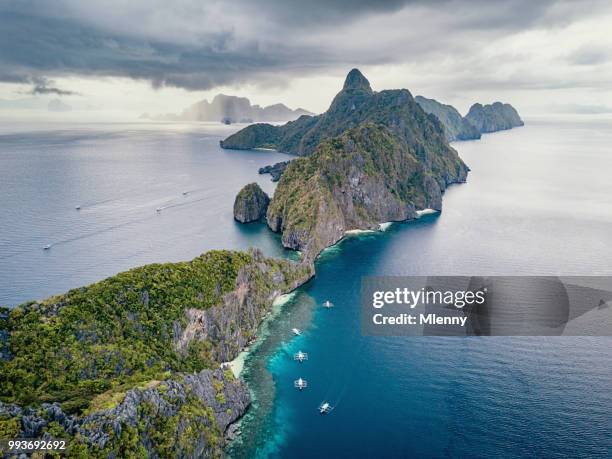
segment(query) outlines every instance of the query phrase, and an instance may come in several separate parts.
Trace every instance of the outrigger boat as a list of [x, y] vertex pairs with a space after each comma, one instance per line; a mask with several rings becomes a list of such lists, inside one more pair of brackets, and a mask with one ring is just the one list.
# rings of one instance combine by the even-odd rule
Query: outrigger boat
[[294, 360], [300, 362], [300, 363], [306, 360], [308, 360], [308, 354], [301, 351], [299, 351], [295, 354], [294, 355]]
[[301, 335], [301, 331], [299, 329], [295, 328], [293, 328], [292, 331], [293, 334], [297, 336]]
[[294, 387], [300, 390], [300, 391], [308, 387], [307, 381], [301, 378], [298, 378], [300, 379], [294, 381]]
[[320, 414], [325, 414], [329, 413], [332, 409], [331, 405], [327, 402], [323, 402], [319, 407], [318, 409]]
[[328, 300], [326, 300], [323, 304], [324, 307], [327, 308], [331, 308], [335, 305], [333, 303]]

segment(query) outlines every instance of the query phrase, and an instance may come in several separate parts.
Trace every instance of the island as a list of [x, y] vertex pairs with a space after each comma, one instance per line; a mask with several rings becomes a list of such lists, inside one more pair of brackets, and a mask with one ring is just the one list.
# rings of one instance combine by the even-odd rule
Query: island
[[477, 103], [472, 106], [465, 118], [482, 133], [489, 133], [509, 129], [525, 125], [513, 105], [496, 102], [492, 104], [484, 105]]
[[250, 183], [242, 188], [235, 199], [233, 211], [235, 220], [244, 223], [253, 222], [265, 217], [270, 200], [268, 196], [260, 187], [257, 183]]
[[377, 229], [382, 222], [412, 220], [421, 209], [441, 210], [442, 194], [450, 184], [465, 182], [469, 169], [448, 142], [444, 128], [438, 118], [425, 112], [406, 89], [373, 92], [369, 82], [358, 69], [352, 69], [347, 76], [342, 89], [335, 97], [328, 111], [316, 117], [302, 117], [283, 126], [261, 124], [248, 127], [222, 141], [223, 148], [257, 148], [265, 145], [304, 157], [293, 160], [286, 166], [267, 211], [267, 224], [273, 231], [282, 233], [282, 242], [285, 247], [301, 251], [305, 262], [312, 264], [323, 249], [338, 242], [348, 230]]
[[239, 123], [268, 122], [293, 120], [303, 115], [313, 115], [308, 111], [301, 108], [293, 110], [281, 103], [263, 107], [259, 105], [252, 105], [248, 98], [222, 94], [218, 94], [210, 102], [205, 99], [195, 103], [185, 109], [179, 114], [169, 114], [155, 115], [143, 114], [140, 118], [161, 121], [189, 121], [222, 122], [226, 124]]
[[290, 261], [267, 258], [256, 248], [247, 252], [210, 251], [188, 262], [146, 265], [43, 301], [26, 303], [9, 310], [0, 310], [0, 394], [0, 437], [5, 438], [47, 438], [68, 439], [67, 457], [217, 457], [221, 456], [227, 427], [242, 415], [250, 403], [248, 388], [228, 370], [220, 367], [222, 362], [231, 361], [254, 337], [258, 326], [269, 311], [275, 298], [300, 286], [313, 275], [308, 266]]

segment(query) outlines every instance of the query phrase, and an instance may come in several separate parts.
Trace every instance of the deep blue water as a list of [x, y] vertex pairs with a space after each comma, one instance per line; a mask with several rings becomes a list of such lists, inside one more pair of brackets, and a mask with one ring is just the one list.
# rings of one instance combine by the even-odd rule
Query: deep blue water
[[[612, 457], [612, 338], [376, 338], [360, 336], [359, 285], [363, 275], [490, 275], [499, 274], [612, 275], [612, 152], [612, 122], [528, 121], [527, 127], [485, 136], [482, 140], [454, 145], [472, 169], [468, 183], [451, 187], [445, 195], [443, 214], [392, 226], [388, 232], [349, 238], [323, 254], [317, 265], [317, 277], [303, 288], [262, 331], [258, 349], [247, 360], [245, 374], [256, 400], [242, 424], [243, 437], [228, 450], [233, 457]], [[278, 153], [223, 151], [217, 141], [236, 127], [219, 126], [109, 125], [47, 130], [7, 129], [0, 135], [0, 304], [14, 304], [67, 290], [144, 263], [188, 259], [208, 249], [261, 246], [268, 255], [285, 255], [278, 238], [261, 225], [239, 225], [233, 222], [231, 208], [236, 191], [247, 182], [258, 181], [270, 192], [274, 189], [267, 176], [257, 176], [257, 167], [287, 158]], [[610, 318], [606, 309], [592, 311], [580, 319], [595, 329]], [[328, 416], [320, 416], [315, 408], [326, 398], [336, 407]], [[309, 361], [299, 365], [290, 356], [299, 349], [309, 352]], [[293, 389], [293, 380], [301, 375], [310, 385], [301, 393]], [[303, 328], [304, 336], [292, 338], [290, 328]], [[328, 298], [336, 304], [330, 311], [319, 307]]]

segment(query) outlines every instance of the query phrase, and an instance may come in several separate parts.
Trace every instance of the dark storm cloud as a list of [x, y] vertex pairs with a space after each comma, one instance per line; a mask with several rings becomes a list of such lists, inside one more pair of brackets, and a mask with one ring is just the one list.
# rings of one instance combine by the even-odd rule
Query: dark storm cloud
[[59, 87], [53, 86], [52, 82], [44, 78], [34, 78], [33, 81], [34, 85], [29, 94], [36, 95], [53, 95], [62, 96], [75, 95], [79, 95], [77, 92], [58, 88]]
[[[592, 10], [582, 5], [578, 7], [562, 0], [515, 0], [504, 2], [456, 0], [310, 0], [238, 0], [230, 3], [187, 0], [176, 2], [147, 2], [136, 0], [126, 3], [105, 3], [64, 0], [49, 2], [31, 0], [22, 2], [9, 2], [0, 7], [0, 82], [34, 82], [33, 93], [64, 95], [72, 92], [46, 84], [36, 84], [35, 79], [69, 76], [117, 76], [150, 81], [156, 87], [167, 85], [194, 90], [235, 83], [252, 82], [265, 85], [282, 83], [283, 78], [344, 68], [348, 66], [413, 61], [423, 56], [456, 53], [469, 55], [480, 40], [492, 40], [537, 24], [553, 25], [565, 23]], [[387, 27], [379, 23], [372, 29], [357, 24], [408, 11], [404, 19]], [[401, 43], [389, 38], [398, 31], [406, 37]]]

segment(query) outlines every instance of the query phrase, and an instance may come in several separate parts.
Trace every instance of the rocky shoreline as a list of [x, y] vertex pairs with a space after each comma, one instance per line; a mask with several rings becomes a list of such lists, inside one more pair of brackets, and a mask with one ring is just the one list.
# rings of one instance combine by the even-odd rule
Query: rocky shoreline
[[261, 168], [258, 171], [259, 174], [271, 174], [271, 182], [275, 182], [279, 181], [282, 174], [284, 172], [290, 161], [282, 161], [284, 162], [279, 162], [272, 165], [268, 165]]

